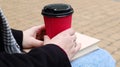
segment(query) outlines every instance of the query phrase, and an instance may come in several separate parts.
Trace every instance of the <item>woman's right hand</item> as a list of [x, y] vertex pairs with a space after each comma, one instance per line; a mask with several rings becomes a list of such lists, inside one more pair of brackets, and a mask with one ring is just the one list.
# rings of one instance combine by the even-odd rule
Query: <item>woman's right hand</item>
[[68, 29], [58, 34], [51, 39], [46, 35], [44, 37], [44, 44], [54, 44], [60, 47], [65, 51], [68, 56], [69, 60], [73, 59], [72, 58], [75, 54], [80, 48], [80, 47], [81, 46], [76, 44], [76, 40], [75, 31], [74, 33], [73, 29], [69, 28], [71, 29]]

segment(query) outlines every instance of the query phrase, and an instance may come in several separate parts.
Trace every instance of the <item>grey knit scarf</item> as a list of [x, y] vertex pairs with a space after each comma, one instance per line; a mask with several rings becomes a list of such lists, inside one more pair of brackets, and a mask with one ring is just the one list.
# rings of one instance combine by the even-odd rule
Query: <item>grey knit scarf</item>
[[0, 10], [0, 36], [1, 42], [0, 40], [0, 45], [3, 45], [3, 47], [0, 47], [0, 48], [4, 49], [4, 51], [10, 54], [15, 53], [21, 53], [20, 48], [13, 35], [9, 26], [8, 22], [1, 9]]

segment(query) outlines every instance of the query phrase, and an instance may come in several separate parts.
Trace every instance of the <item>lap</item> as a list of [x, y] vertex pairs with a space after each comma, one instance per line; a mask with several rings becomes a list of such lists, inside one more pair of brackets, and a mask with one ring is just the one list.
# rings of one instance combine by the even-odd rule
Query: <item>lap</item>
[[90, 53], [75, 60], [71, 62], [72, 67], [115, 67], [115, 61], [110, 54], [106, 51], [100, 48], [101, 49], [95, 50], [95, 51]]

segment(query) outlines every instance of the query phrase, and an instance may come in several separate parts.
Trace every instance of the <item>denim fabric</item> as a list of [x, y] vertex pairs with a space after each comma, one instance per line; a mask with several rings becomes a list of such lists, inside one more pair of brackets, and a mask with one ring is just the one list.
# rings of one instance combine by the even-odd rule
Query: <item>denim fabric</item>
[[112, 56], [105, 50], [100, 48], [100, 49], [97, 50], [88, 54], [77, 59], [71, 62], [72, 67], [116, 67], [116, 63]]

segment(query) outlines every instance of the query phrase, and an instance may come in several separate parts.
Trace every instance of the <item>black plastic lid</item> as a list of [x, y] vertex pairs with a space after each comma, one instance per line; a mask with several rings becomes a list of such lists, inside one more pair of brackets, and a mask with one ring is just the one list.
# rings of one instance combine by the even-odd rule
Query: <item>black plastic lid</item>
[[73, 13], [74, 12], [72, 7], [70, 5], [66, 4], [51, 4], [47, 5], [43, 8], [42, 13], [42, 15], [47, 16], [57, 17], [61, 17], [69, 15]]

